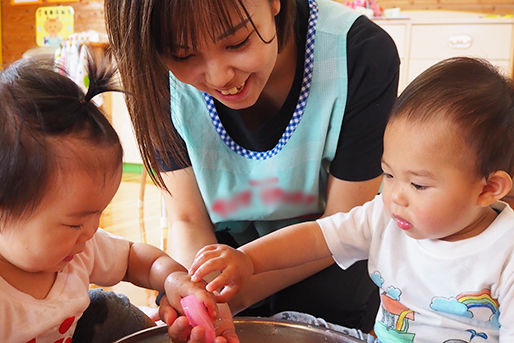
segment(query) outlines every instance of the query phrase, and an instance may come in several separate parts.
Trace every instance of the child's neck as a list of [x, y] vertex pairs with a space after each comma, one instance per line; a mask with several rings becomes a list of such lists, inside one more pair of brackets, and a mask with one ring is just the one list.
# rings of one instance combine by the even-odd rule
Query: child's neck
[[441, 240], [453, 242], [462, 240], [470, 238], [477, 236], [486, 230], [490, 226], [497, 216], [498, 214], [493, 208], [489, 207], [485, 207], [475, 219], [472, 223], [458, 232], [452, 235], [446, 237]]
[[0, 257], [0, 276], [13, 287], [22, 292], [32, 296], [37, 299], [45, 299], [53, 286], [57, 276], [57, 272], [37, 272], [33, 273], [22, 270], [14, 266]]

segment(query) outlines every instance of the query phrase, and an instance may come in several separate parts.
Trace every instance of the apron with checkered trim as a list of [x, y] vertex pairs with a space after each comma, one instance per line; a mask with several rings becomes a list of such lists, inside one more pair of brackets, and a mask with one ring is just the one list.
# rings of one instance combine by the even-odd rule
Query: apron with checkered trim
[[295, 111], [287, 127], [275, 147], [268, 151], [260, 152], [248, 150], [236, 143], [226, 132], [218, 116], [212, 97], [178, 81], [170, 74], [171, 109], [173, 123], [186, 144], [194, 173], [207, 210], [217, 230], [229, 229], [240, 244], [254, 238], [247, 232], [248, 224], [252, 222], [260, 236], [286, 225], [303, 220], [310, 215], [322, 213], [324, 209], [328, 174], [327, 169], [336, 152], [346, 102], [347, 88], [346, 34], [359, 14], [345, 6], [329, 0], [309, 0], [310, 13], [306, 41], [303, 82]]

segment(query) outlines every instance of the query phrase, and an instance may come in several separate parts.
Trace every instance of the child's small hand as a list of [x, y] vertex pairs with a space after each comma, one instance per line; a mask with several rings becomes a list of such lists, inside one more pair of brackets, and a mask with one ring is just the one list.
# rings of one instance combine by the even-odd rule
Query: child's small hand
[[192, 281], [200, 281], [206, 276], [214, 272], [222, 272], [206, 285], [206, 289], [211, 292], [222, 289], [216, 296], [217, 302], [226, 302], [237, 292], [253, 273], [253, 264], [250, 258], [243, 252], [225, 245], [218, 244], [209, 245], [201, 249], [197, 254], [189, 271]]
[[183, 310], [180, 303], [181, 299], [189, 295], [194, 295], [200, 302], [204, 304], [210, 317], [214, 320], [217, 318], [217, 310], [216, 301], [214, 295], [205, 289], [205, 281], [196, 282], [192, 281], [187, 272], [183, 271], [172, 272], [166, 279], [164, 286], [167, 300], [170, 305], [180, 313], [183, 314]]

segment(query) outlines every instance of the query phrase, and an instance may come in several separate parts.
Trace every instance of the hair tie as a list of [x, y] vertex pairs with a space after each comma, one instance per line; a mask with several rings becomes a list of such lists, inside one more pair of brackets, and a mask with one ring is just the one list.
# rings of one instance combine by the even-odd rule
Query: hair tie
[[86, 104], [88, 101], [84, 98], [86, 97], [82, 98], [79, 102], [82, 104]]

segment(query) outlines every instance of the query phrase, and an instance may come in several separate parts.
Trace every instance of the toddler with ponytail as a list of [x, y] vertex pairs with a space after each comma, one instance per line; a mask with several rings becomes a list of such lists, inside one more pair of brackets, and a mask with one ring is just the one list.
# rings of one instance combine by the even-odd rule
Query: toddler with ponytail
[[69, 78], [53, 70], [53, 65], [40, 60], [19, 60], [0, 73], [0, 319], [0, 342], [109, 342], [154, 324], [124, 297], [106, 292], [89, 292], [90, 282], [102, 286], [111, 286], [125, 280], [136, 285], [166, 293], [168, 302], [181, 313], [180, 298], [192, 293], [205, 304], [214, 319], [216, 315], [216, 304], [211, 294], [205, 291], [203, 284], [191, 282], [185, 269], [162, 251], [150, 245], [132, 242], [98, 229], [100, 216], [118, 189], [122, 172], [122, 148], [117, 134], [104, 115], [90, 99], [104, 92], [117, 90], [111, 76], [116, 72], [107, 58], [88, 63], [89, 87], [86, 93]]

